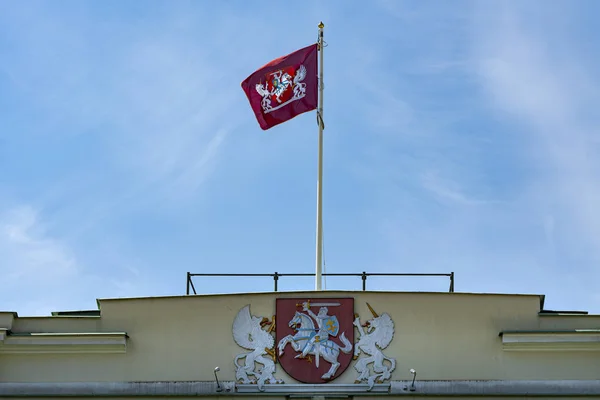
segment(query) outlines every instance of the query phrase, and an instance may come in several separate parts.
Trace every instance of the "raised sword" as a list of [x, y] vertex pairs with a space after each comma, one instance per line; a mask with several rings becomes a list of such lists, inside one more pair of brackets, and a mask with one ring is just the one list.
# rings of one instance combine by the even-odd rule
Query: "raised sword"
[[318, 303], [312, 303], [309, 301], [305, 302], [307, 303], [297, 303], [296, 305], [297, 307], [304, 306], [305, 304], [309, 307], [332, 307], [341, 306], [341, 304], [337, 302], [332, 302], [326, 303], [328, 302]]

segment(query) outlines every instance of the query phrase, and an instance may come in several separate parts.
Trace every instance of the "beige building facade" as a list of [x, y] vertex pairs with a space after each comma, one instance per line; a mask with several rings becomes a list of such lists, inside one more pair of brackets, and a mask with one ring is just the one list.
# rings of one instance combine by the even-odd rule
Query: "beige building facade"
[[310, 291], [113, 299], [98, 300], [98, 311], [59, 313], [46, 317], [19, 316], [14, 312], [0, 312], [0, 398], [88, 398], [119, 398], [224, 397], [240, 399], [261, 397], [284, 398], [416, 397], [423, 398], [477, 397], [481, 398], [578, 397], [600, 398], [600, 316], [577, 312], [556, 312], [544, 310], [544, 295], [527, 295], [345, 291]]

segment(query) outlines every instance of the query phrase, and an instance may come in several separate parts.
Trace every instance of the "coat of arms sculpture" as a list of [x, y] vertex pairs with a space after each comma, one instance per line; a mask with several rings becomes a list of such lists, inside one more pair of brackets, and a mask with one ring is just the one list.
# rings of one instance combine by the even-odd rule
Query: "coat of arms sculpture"
[[355, 359], [354, 368], [358, 374], [354, 379], [354, 383], [368, 385], [369, 390], [376, 384], [381, 384], [390, 379], [396, 367], [396, 360], [383, 353], [393, 339], [394, 331], [394, 323], [387, 313], [378, 314], [368, 303], [366, 304], [373, 317], [361, 324], [360, 318], [354, 311], [354, 298], [278, 298], [276, 302], [276, 314], [271, 318], [250, 315], [250, 305], [245, 306], [238, 312], [233, 325], [233, 338], [239, 346], [252, 351], [236, 356], [234, 361], [236, 372], [236, 382], [242, 384], [256, 384], [259, 390], [263, 391], [266, 384], [283, 384], [283, 380], [275, 377], [277, 362], [291, 378], [303, 383], [318, 384], [330, 382], [342, 375]]

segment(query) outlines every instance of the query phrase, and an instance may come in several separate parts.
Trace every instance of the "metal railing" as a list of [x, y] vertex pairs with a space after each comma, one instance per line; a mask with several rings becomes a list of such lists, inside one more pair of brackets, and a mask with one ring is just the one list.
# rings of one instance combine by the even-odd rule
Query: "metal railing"
[[[274, 291], [278, 291], [278, 282], [280, 277], [314, 277], [315, 273], [280, 273], [276, 272], [272, 273], [193, 273], [187, 272], [187, 283], [186, 294], [189, 295], [191, 289], [195, 295], [197, 293], [192, 280], [193, 277], [272, 277], [274, 284]], [[364, 272], [360, 273], [323, 273], [322, 277], [360, 277], [362, 280], [362, 290], [366, 292], [366, 283], [369, 276], [376, 277], [449, 277], [450, 282], [449, 289], [450, 293], [454, 292], [454, 272], [446, 273], [373, 273]]]

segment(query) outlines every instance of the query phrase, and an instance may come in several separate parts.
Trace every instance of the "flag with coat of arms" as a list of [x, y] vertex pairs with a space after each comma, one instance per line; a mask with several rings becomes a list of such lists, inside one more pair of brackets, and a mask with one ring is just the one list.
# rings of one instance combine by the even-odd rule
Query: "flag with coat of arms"
[[300, 114], [317, 109], [318, 103], [318, 64], [317, 59], [318, 45], [316, 43], [273, 60], [254, 72], [241, 83], [242, 88], [245, 93], [261, 129], [266, 130], [291, 119]]

